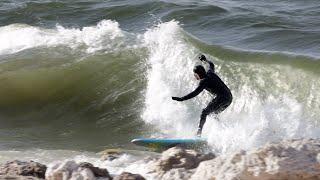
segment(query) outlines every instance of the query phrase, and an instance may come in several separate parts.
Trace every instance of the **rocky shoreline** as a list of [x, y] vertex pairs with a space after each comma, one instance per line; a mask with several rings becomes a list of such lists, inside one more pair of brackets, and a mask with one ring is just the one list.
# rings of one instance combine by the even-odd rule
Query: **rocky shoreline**
[[110, 175], [107, 169], [100, 167], [96, 167], [87, 162], [78, 163], [73, 161], [58, 162], [52, 165], [48, 166], [32, 161], [26, 162], [15, 160], [0, 165], [0, 179], [14, 179], [23, 180], [28, 179], [68, 180], [66, 179], [77, 180], [93, 180], [97, 179], [102, 180], [133, 180], [156, 179], [172, 180], [189, 179], [198, 180], [202, 179], [233, 180], [264, 180], [285, 179], [302, 180], [307, 179], [309, 180], [320, 179], [320, 139], [300, 139], [298, 140], [287, 140], [277, 143], [270, 143], [258, 149], [249, 151], [239, 151], [228, 155], [216, 156], [211, 153], [203, 153], [191, 150], [176, 147], [166, 150], [158, 157], [148, 157], [144, 160], [147, 164], [147, 174], [141, 175], [128, 172], [124, 172], [116, 175]]

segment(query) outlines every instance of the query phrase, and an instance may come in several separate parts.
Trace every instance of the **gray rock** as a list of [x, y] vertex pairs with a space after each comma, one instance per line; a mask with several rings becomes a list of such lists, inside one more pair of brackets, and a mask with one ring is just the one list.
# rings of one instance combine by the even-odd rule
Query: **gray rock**
[[124, 172], [119, 175], [114, 177], [113, 180], [144, 180], [146, 179], [142, 176], [138, 174], [133, 174], [128, 172]]
[[15, 160], [16, 161], [11, 161], [4, 164], [0, 165], [0, 175], [19, 176], [31, 176], [39, 178], [45, 178], [45, 175], [47, 167], [45, 165], [32, 161], [26, 162]]

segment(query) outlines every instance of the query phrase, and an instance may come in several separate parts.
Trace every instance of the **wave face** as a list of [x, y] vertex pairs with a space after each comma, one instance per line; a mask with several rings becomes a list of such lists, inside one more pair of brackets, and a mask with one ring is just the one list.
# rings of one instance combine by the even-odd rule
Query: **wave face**
[[[0, 69], [0, 82], [2, 86], [0, 90], [0, 120], [2, 125], [1, 138], [4, 148], [28, 148], [36, 145], [45, 148], [102, 149], [105, 144], [111, 145], [128, 144], [128, 140], [133, 136], [138, 136], [142, 124], [139, 120], [140, 106], [142, 106], [141, 93], [143, 86], [141, 78], [141, 58], [144, 52], [135, 41], [136, 37], [120, 29], [117, 22], [109, 20], [103, 20], [95, 26], [84, 27], [80, 29], [58, 26], [52, 29], [48, 29], [22, 24], [14, 24], [6, 26], [0, 28], [0, 38], [5, 40], [1, 41], [0, 54], [1, 58]], [[116, 134], [117, 138], [107, 138]]]
[[272, 141], [291, 138], [308, 137], [319, 137], [320, 75], [318, 17], [319, 7], [317, 2], [279, 1], [270, 2], [226, 1], [181, 1], [177, 2], [157, 1], [89, 1], [37, 1], [13, 1], [0, 3], [0, 143], [0, 150], [40, 148], [47, 149], [100, 150], [106, 147], [118, 147], [133, 148], [128, 141], [139, 136], [148, 137], [193, 137], [199, 120], [200, 112], [213, 97], [206, 92], [191, 100], [183, 102], [173, 102], [170, 96], [182, 96], [193, 90], [197, 85], [192, 73], [193, 66], [201, 63], [195, 58], [202, 52], [217, 65], [217, 72], [230, 88], [234, 96], [234, 100], [230, 107], [218, 116], [219, 122], [215, 116], [209, 116], [204, 129], [204, 135], [208, 140], [213, 150], [220, 153], [227, 153], [239, 149], [250, 149]]

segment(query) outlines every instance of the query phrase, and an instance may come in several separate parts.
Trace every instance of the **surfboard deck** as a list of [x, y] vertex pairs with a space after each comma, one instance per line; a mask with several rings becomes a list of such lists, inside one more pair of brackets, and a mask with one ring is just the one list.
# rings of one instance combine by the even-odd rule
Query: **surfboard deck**
[[202, 138], [190, 138], [186, 139], [182, 138], [139, 138], [137, 139], [133, 139], [131, 142], [136, 145], [141, 146], [143, 146], [152, 149], [161, 150], [166, 149], [177, 146], [189, 148], [193, 148], [206, 145], [207, 143], [206, 139]]

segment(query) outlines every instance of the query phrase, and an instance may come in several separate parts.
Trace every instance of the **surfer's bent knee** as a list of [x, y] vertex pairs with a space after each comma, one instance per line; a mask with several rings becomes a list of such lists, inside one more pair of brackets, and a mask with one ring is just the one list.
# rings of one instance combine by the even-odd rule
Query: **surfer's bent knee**
[[209, 113], [210, 112], [206, 109], [203, 109], [201, 115], [201, 117], [204, 117], [208, 115]]

